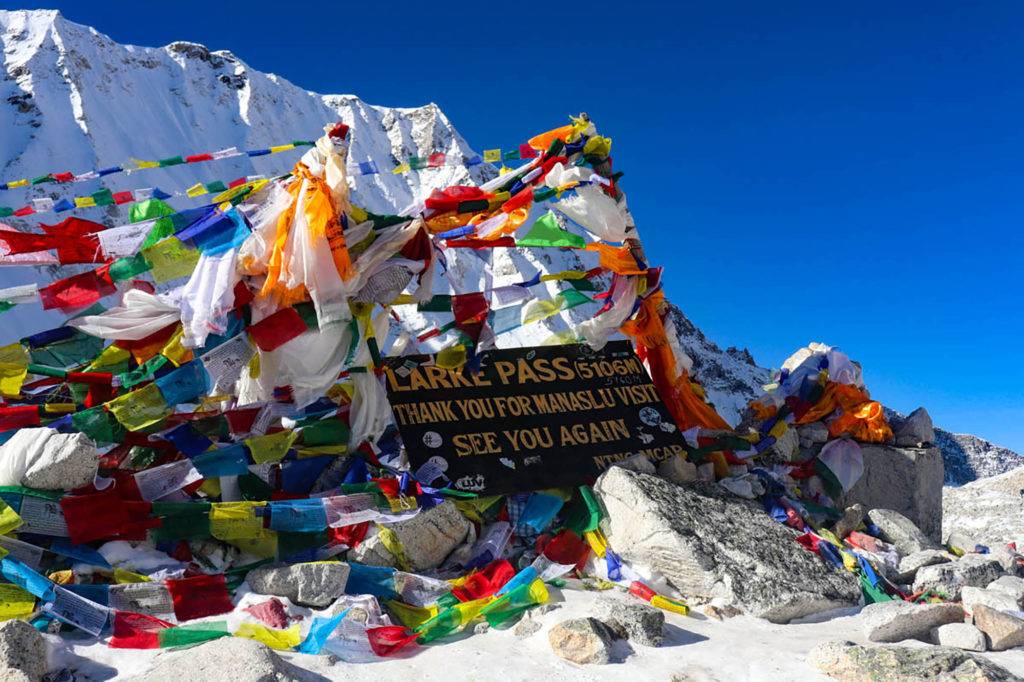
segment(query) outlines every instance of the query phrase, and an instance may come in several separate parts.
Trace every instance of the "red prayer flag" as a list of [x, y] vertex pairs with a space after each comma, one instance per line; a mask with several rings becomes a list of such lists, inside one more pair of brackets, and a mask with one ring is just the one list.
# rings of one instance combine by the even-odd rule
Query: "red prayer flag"
[[0, 230], [0, 241], [6, 254], [13, 254], [32, 253], [59, 247], [59, 241], [50, 235], [34, 233]]
[[39, 224], [46, 234], [55, 237], [60, 237], [56, 245], [58, 259], [62, 264], [85, 263], [99, 263], [107, 260], [102, 252], [98, 238], [94, 234], [106, 229], [105, 225], [75, 217], [69, 217], [60, 223], [53, 225]]
[[159, 638], [159, 632], [174, 625], [150, 615], [132, 612], [115, 611], [113, 625], [113, 633], [107, 646], [114, 648], [149, 649], [160, 647]]
[[204, 154], [199, 154], [188, 156], [184, 159], [186, 163], [193, 163], [213, 160], [213, 156], [208, 153], [202, 153]]
[[167, 579], [166, 584], [172, 598], [176, 618], [180, 621], [188, 620], [230, 612], [234, 608], [230, 600], [223, 573], [214, 575], [200, 575], [179, 579]]
[[256, 324], [249, 326], [247, 330], [253, 340], [260, 349], [266, 351], [272, 351], [305, 332], [308, 328], [299, 313], [292, 307], [287, 307], [279, 310]]
[[530, 159], [539, 157], [539, 152], [528, 144], [522, 144], [519, 146], [520, 156], [521, 159]]
[[440, 167], [445, 165], [446, 159], [446, 154], [443, 152], [438, 152], [429, 155], [428, 160], [428, 167]]
[[571, 530], [565, 529], [558, 533], [544, 546], [542, 553], [546, 558], [553, 562], [564, 565], [581, 565], [588, 558], [590, 550], [589, 545]]
[[91, 221], [72, 216], [57, 224], [51, 225], [40, 223], [39, 226], [46, 234], [56, 236], [78, 236], [95, 233], [107, 229], [105, 225]]
[[501, 237], [493, 240], [470, 239], [453, 239], [445, 240], [445, 246], [452, 248], [461, 248], [488, 249], [498, 247], [512, 247], [516, 246], [514, 238], [510, 237]]
[[248, 181], [246, 177], [242, 177], [232, 181], [228, 183], [228, 187], [231, 188], [244, 184]]
[[327, 533], [332, 545], [344, 545], [350, 548], [356, 548], [364, 540], [369, 528], [369, 521], [336, 528], [328, 528]]
[[115, 485], [106, 490], [86, 495], [66, 495], [61, 498], [60, 503], [72, 543], [81, 544], [118, 535], [129, 521], [127, 508], [115, 489]]
[[453, 588], [452, 592], [460, 601], [464, 602], [483, 598], [494, 594], [510, 580], [515, 575], [516, 571], [509, 561], [500, 559], [491, 562], [479, 571], [468, 576], [461, 586]]
[[17, 217], [24, 217], [35, 213], [35, 209], [30, 205], [26, 205], [14, 211], [13, 215]]
[[472, 343], [477, 344], [489, 311], [489, 305], [484, 293], [480, 292], [473, 293], [456, 295], [451, 298], [451, 305], [457, 328], [469, 337]]
[[44, 310], [58, 308], [65, 312], [85, 307], [116, 291], [117, 290], [104, 267], [102, 276], [97, 270], [90, 271], [54, 282], [38, 290]]
[[56, 182], [63, 183], [71, 182], [74, 178], [74, 174], [71, 172], [64, 172], [60, 173], [54, 173], [50, 175]]
[[31, 426], [36, 426], [41, 425], [38, 406], [33, 405], [20, 406], [0, 408], [0, 432], [4, 432], [15, 429]]
[[418, 633], [406, 634], [406, 629], [401, 626], [384, 626], [380, 627], [367, 629], [366, 633], [371, 649], [379, 656], [386, 656], [396, 653], [410, 643], [417, 639]]
[[116, 192], [111, 195], [116, 205], [133, 202], [134, 198], [131, 191], [124, 191], [120, 192]]

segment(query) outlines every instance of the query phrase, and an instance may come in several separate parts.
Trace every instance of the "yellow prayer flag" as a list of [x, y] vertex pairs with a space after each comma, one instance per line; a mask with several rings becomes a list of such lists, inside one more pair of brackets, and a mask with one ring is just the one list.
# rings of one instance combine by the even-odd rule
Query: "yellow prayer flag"
[[439, 608], [435, 605], [424, 607], [420, 607], [412, 606], [396, 600], [386, 600], [389, 612], [395, 615], [404, 626], [410, 629], [414, 629], [438, 614]]
[[288, 452], [298, 435], [294, 430], [287, 430], [268, 435], [245, 439], [245, 443], [248, 447], [256, 464], [280, 461]]
[[48, 414], [65, 414], [77, 412], [77, 407], [75, 403], [45, 403], [43, 407], [44, 412]]
[[277, 153], [287, 151], [295, 148], [295, 144], [287, 144], [283, 145], [273, 146], [269, 148], [271, 153]]
[[47, 576], [49, 580], [59, 585], [74, 584], [75, 580], [74, 572], [70, 569], [68, 569], [50, 572]]
[[402, 174], [408, 172], [411, 168], [407, 162], [403, 162], [392, 171], [393, 174]]
[[29, 185], [29, 179], [22, 179], [20, 180], [14, 181], [7, 183], [8, 188], [10, 189], [24, 187]]
[[74, 201], [76, 208], [94, 207], [97, 205], [93, 197], [89, 196], [85, 196], [83, 197], [76, 197]]
[[27, 369], [30, 359], [28, 351], [19, 342], [0, 347], [0, 393], [6, 398], [13, 398], [18, 396], [27, 373]]
[[278, 536], [276, 532], [263, 528], [257, 537], [253, 538], [244, 538], [228, 540], [225, 542], [239, 549], [243, 552], [258, 558], [273, 558], [277, 556], [278, 550]]
[[152, 266], [151, 272], [156, 282], [161, 283], [185, 276], [191, 275], [199, 259], [199, 251], [186, 245], [176, 237], [172, 236], [142, 250], [143, 255], [148, 263]]
[[389, 305], [393, 306], [400, 305], [407, 305], [416, 303], [410, 294], [399, 294]]
[[262, 643], [273, 649], [286, 650], [293, 648], [301, 642], [300, 626], [296, 624], [285, 630], [272, 629], [258, 623], [242, 622], [233, 635], [239, 637], [252, 639]]
[[160, 354], [167, 358], [174, 366], [179, 366], [193, 359], [193, 350], [186, 348], [182, 345], [183, 335], [183, 328], [179, 325], [175, 332], [172, 336], [162, 348]]
[[212, 203], [217, 204], [224, 202], [228, 202], [232, 199], [248, 191], [252, 187], [254, 183], [244, 183], [233, 187], [232, 187], [214, 197]]
[[101, 368], [119, 364], [129, 361], [132, 357], [128, 350], [112, 345], [110, 345], [103, 350], [88, 366], [88, 371], [95, 371]]
[[602, 157], [607, 157], [610, 152], [612, 141], [609, 137], [595, 136], [587, 140], [584, 146], [583, 152], [585, 156], [595, 155]]
[[26, 590], [15, 584], [0, 584], [0, 621], [16, 619], [25, 619], [35, 611], [35, 597]]
[[439, 367], [447, 369], [455, 369], [462, 366], [466, 363], [467, 357], [466, 347], [460, 343], [442, 350], [438, 353], [435, 360], [435, 364]]
[[565, 299], [560, 295], [551, 300], [538, 299], [530, 302], [524, 309], [522, 323], [523, 325], [542, 320], [557, 314], [561, 309]]
[[369, 216], [366, 210], [360, 207], [353, 205], [350, 209], [349, 213], [355, 224], [359, 224], [368, 220]]
[[138, 169], [142, 169], [155, 168], [159, 167], [159, 163], [155, 161], [146, 161], [132, 158], [131, 161]]
[[167, 404], [155, 383], [151, 383], [140, 389], [121, 395], [106, 403], [107, 408], [122, 425], [129, 431], [136, 431], [158, 423], [172, 412], [172, 408]]
[[116, 583], [121, 584], [128, 584], [150, 582], [152, 581], [149, 577], [139, 574], [120, 568], [114, 568], [113, 575]]
[[260, 538], [264, 529], [262, 519], [255, 515], [255, 508], [265, 506], [265, 502], [229, 502], [213, 503], [209, 515], [210, 529], [211, 535], [221, 540], [254, 539]]
[[584, 279], [587, 275], [587, 271], [573, 270], [568, 270], [547, 274], [541, 276], [540, 281], [544, 282], [549, 281], [572, 280], [577, 280]]
[[491, 149], [483, 151], [483, 162], [500, 162], [502, 158], [501, 149]]
[[192, 197], [196, 197], [204, 195], [208, 193], [205, 186], [201, 183], [197, 183], [186, 190], [187, 196]]
[[0, 535], [7, 535], [22, 525], [22, 519], [14, 509], [0, 499]]

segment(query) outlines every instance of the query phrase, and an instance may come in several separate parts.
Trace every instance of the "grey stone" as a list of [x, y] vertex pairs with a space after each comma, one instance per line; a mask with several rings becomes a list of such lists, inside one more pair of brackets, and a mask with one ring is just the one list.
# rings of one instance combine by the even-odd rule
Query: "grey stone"
[[823, 643], [812, 649], [808, 656], [808, 663], [823, 673], [842, 682], [901, 682], [905, 680], [937, 680], [941, 682], [1020, 682], [1018, 678], [1009, 671], [985, 658], [950, 647], [915, 647], [890, 645], [868, 646], [832, 641]]
[[46, 645], [42, 635], [33, 627], [23, 620], [8, 620], [0, 624], [0, 672], [12, 675], [11, 680], [19, 672], [28, 679], [38, 682], [46, 673]]
[[972, 614], [974, 624], [988, 636], [989, 650], [1000, 651], [1024, 645], [1024, 620], [1008, 613], [1002, 612], [984, 605], [977, 605]]
[[680, 487], [662, 479], [613, 467], [598, 479], [593, 488], [605, 511], [601, 526], [610, 544], [628, 562], [644, 565], [661, 573], [683, 595], [705, 599], [722, 598], [722, 603], [736, 606], [751, 614], [779, 623], [812, 614], [859, 603], [859, 584], [852, 574], [837, 571], [794, 541], [798, 532], [771, 519], [759, 504], [737, 498], [713, 485], [696, 483]]
[[897, 447], [918, 447], [935, 443], [935, 434], [931, 417], [925, 408], [920, 407], [915, 410], [904, 420], [895, 426], [894, 431], [895, 443]]
[[780, 458], [784, 461], [795, 461], [798, 457], [800, 449], [800, 440], [796, 430], [792, 428], [788, 428], [777, 440], [772, 446], [772, 451]]
[[937, 543], [941, 539], [944, 468], [941, 452], [936, 448], [917, 449], [862, 443], [861, 448], [864, 465], [863, 476], [836, 502], [843, 507], [859, 502], [867, 509], [892, 509], [907, 517], [927, 536]]
[[841, 539], [845, 538], [849, 533], [855, 530], [863, 521], [865, 514], [865, 510], [862, 504], [854, 504], [844, 510], [843, 516], [836, 522], [834, 530], [835, 534]]
[[959, 600], [964, 586], [985, 587], [1004, 573], [999, 562], [984, 555], [971, 555], [963, 556], [957, 561], [941, 564], [926, 566], [918, 570], [913, 583], [913, 591], [936, 590], [944, 594], [951, 600]]
[[185, 679], [191, 682], [222, 682], [227, 679], [233, 682], [296, 682], [304, 677], [302, 673], [284, 661], [264, 644], [248, 639], [233, 637], [225, 637], [178, 652], [165, 650], [158, 655], [150, 671], [134, 678], [138, 682], [180, 682]]
[[[458, 510], [450, 499], [409, 519], [387, 525], [396, 535], [411, 569], [416, 572], [437, 568], [454, 549], [464, 542], [470, 530], [471, 524]], [[379, 535], [375, 535], [362, 543], [348, 554], [353, 561], [369, 565], [397, 567], [398, 561], [386, 548]]]
[[519, 638], [527, 638], [538, 632], [542, 629], [542, 624], [538, 621], [529, 612], [523, 616], [513, 629], [513, 634]]
[[1024, 578], [1011, 575], [1005, 575], [995, 580], [987, 586], [986, 590], [1001, 592], [1008, 595], [1014, 599], [1019, 608], [1024, 608]]
[[817, 421], [797, 427], [797, 432], [801, 440], [806, 440], [812, 444], [824, 444], [829, 438], [829, 433], [828, 428], [823, 422]]
[[1024, 556], [1004, 545], [1001, 545], [990, 548], [989, 556], [999, 561], [1004, 570], [1011, 576], [1020, 576], [1024, 571]]
[[706, 482], [714, 482], [716, 479], [714, 468], [714, 464], [710, 462], [703, 463], [697, 467], [698, 480]]
[[637, 599], [615, 594], [602, 594], [595, 603], [595, 612], [598, 618], [605, 620], [613, 618], [622, 624], [631, 642], [654, 647], [660, 646], [664, 638], [663, 632], [665, 620], [664, 612]]
[[945, 543], [947, 547], [959, 550], [963, 553], [975, 553], [978, 544], [980, 544], [974, 536], [958, 531], [950, 534], [946, 539]]
[[987, 651], [986, 638], [983, 632], [973, 625], [966, 623], [949, 623], [933, 629], [931, 633], [932, 641], [939, 646], [949, 646], [964, 650], [980, 652]]
[[320, 608], [326, 608], [344, 593], [350, 569], [347, 563], [335, 562], [310, 562], [287, 565], [275, 565], [256, 568], [247, 574], [246, 579], [253, 591], [259, 594], [272, 595], [287, 598], [296, 604]]
[[901, 558], [898, 567], [897, 581], [901, 583], [911, 583], [920, 568], [927, 566], [950, 562], [956, 560], [956, 556], [943, 550], [931, 549], [912, 553]]
[[47, 427], [20, 429], [14, 436], [0, 447], [0, 458], [9, 464], [0, 478], [0, 485], [17, 485], [48, 490], [70, 490], [92, 483], [96, 474], [99, 456], [95, 444], [83, 433], [64, 434]]
[[933, 604], [917, 604], [901, 601], [887, 601], [868, 605], [861, 611], [860, 620], [865, 636], [872, 642], [892, 643], [908, 639], [927, 639], [932, 629], [948, 623], [963, 622], [964, 614], [960, 604], [939, 603]]
[[878, 508], [868, 512], [868, 517], [871, 523], [878, 527], [881, 533], [881, 538], [895, 546], [897, 552], [902, 556], [908, 555], [930, 549], [939, 549], [938, 545], [920, 530], [915, 523], [895, 510]]
[[612, 636], [605, 624], [595, 618], [580, 618], [563, 621], [555, 625], [548, 633], [549, 642], [555, 654], [564, 659], [577, 664], [607, 664], [611, 659]]
[[964, 586], [961, 591], [961, 600], [965, 611], [971, 614], [977, 605], [983, 605], [1001, 611], [1016, 611], [1019, 607], [1017, 601], [1013, 596], [999, 591], [969, 586]]
[[658, 474], [663, 477], [675, 483], [681, 484], [691, 482], [697, 480], [697, 468], [695, 464], [686, 460], [679, 456], [674, 456], [660, 463], [658, 467]]
[[474, 624], [473, 630], [474, 634], [484, 634], [488, 632], [490, 628], [490, 624], [485, 621]]

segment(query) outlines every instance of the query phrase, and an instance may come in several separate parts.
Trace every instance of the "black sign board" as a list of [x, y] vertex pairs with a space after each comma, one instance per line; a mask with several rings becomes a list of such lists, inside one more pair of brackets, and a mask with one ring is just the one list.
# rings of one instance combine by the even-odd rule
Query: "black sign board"
[[641, 453], [655, 463], [684, 451], [682, 438], [647, 373], [627, 341], [615, 341], [597, 353], [584, 345], [564, 345], [487, 351], [483, 355], [481, 370], [475, 374], [464, 369], [453, 371], [436, 366], [432, 355], [388, 358], [386, 364], [387, 392], [412, 468], [425, 482], [437, 476], [434, 486], [444, 484], [457, 489], [488, 494], [508, 493], [588, 483], [612, 463]]

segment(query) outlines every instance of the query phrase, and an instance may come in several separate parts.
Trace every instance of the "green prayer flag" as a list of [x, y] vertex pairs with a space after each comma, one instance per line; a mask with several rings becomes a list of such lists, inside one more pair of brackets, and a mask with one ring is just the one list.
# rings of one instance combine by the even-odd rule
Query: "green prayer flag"
[[144, 250], [150, 248], [163, 239], [172, 235], [175, 231], [173, 219], [169, 215], [158, 219], [144, 240], [142, 245], [140, 246], [140, 250]]
[[349, 438], [349, 426], [338, 418], [328, 418], [302, 428], [302, 444], [309, 447], [347, 443]]
[[14, 209], [7, 207], [0, 207], [0, 218], [12, 216], [14, 213]]
[[230, 636], [226, 621], [215, 621], [213, 622], [204, 622], [169, 628], [158, 631], [158, 640], [161, 648], [168, 648], [194, 645], [223, 637]]
[[170, 166], [179, 165], [185, 163], [183, 157], [179, 156], [175, 156], [159, 160], [158, 163], [160, 167], [166, 167]]
[[129, 222], [134, 223], [140, 222], [169, 215], [175, 213], [174, 209], [163, 201], [158, 199], [148, 199], [131, 205], [129, 213]]
[[53, 177], [49, 174], [45, 175], [39, 176], [30, 181], [30, 185], [36, 185], [49, 182], [53, 182]]
[[99, 444], [120, 442], [125, 436], [125, 428], [101, 405], [80, 412], [74, 413], [71, 418], [74, 428], [78, 431], [83, 433]]
[[430, 299], [417, 305], [417, 310], [423, 312], [434, 312], [451, 313], [451, 295], [437, 294]]
[[410, 156], [408, 162], [411, 169], [422, 169], [427, 167], [428, 163], [428, 159], [426, 157]]
[[113, 205], [115, 202], [111, 190], [106, 188], [92, 194], [91, 197], [97, 206]]
[[0, 301], [0, 313], [7, 311], [15, 306], [15, 304], [7, 301]]
[[218, 180], [208, 183], [204, 186], [208, 193], [218, 193], [222, 192], [227, 191], [228, 188], [223, 181]]
[[521, 158], [520, 151], [517, 149], [513, 150], [509, 150], [504, 152], [503, 157], [504, 160], [518, 160]]
[[110, 266], [109, 272], [112, 280], [116, 282], [126, 280], [149, 270], [150, 266], [143, 255], [140, 253], [133, 256], [115, 260]]
[[583, 248], [586, 243], [583, 237], [569, 232], [561, 228], [553, 212], [549, 211], [535, 221], [528, 233], [523, 238], [515, 240], [518, 246], [546, 247], [564, 247]]

